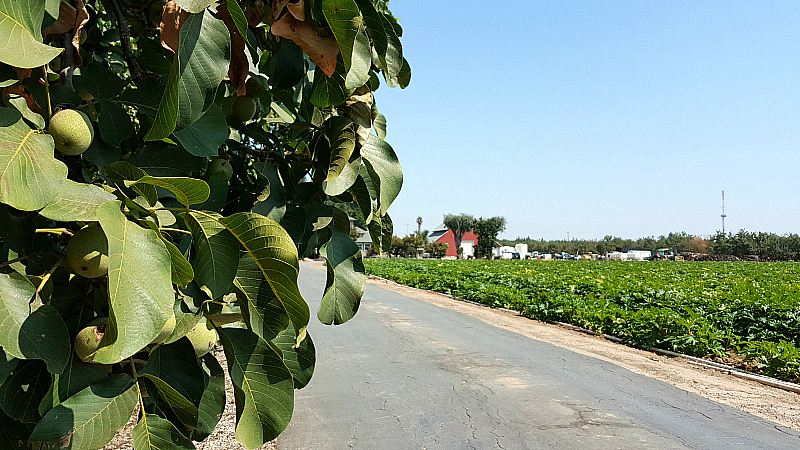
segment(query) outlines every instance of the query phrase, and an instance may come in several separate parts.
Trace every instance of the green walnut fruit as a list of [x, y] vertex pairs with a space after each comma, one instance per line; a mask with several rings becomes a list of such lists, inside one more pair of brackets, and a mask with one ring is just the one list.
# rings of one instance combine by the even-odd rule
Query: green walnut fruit
[[246, 86], [246, 92], [247, 96], [254, 97], [254, 98], [259, 96], [263, 90], [263, 89], [259, 82], [255, 78], [251, 77], [247, 79], [245, 86]]
[[194, 348], [196, 355], [200, 357], [210, 352], [214, 347], [218, 339], [216, 331], [207, 327], [205, 320], [201, 320], [186, 336], [191, 342]]
[[227, 180], [231, 180], [233, 173], [233, 169], [231, 165], [227, 160], [220, 158], [215, 158], [210, 164], [207, 172], [209, 177], [215, 174], [220, 172], [224, 172]]
[[172, 334], [176, 326], [176, 318], [173, 314], [167, 321], [162, 328], [159, 334], [151, 343], [150, 345], [161, 344], [169, 338]]
[[73, 235], [68, 242], [66, 249], [66, 258], [69, 265], [75, 273], [87, 278], [95, 278], [103, 276], [107, 274], [109, 264], [107, 239], [101, 227], [91, 226], [80, 230]]
[[58, 111], [53, 117], [50, 122], [48, 131], [55, 141], [55, 149], [66, 155], [79, 155], [88, 149], [94, 137], [94, 129], [88, 117], [82, 112], [70, 109]]
[[256, 112], [257, 107], [255, 99], [247, 94], [243, 96], [239, 96], [234, 99], [231, 105], [231, 110], [232, 114], [243, 122], [246, 122], [252, 119]]
[[75, 354], [83, 361], [87, 361], [88, 358], [96, 352], [103, 337], [106, 329], [108, 318], [100, 318], [91, 322], [77, 334], [75, 341]]

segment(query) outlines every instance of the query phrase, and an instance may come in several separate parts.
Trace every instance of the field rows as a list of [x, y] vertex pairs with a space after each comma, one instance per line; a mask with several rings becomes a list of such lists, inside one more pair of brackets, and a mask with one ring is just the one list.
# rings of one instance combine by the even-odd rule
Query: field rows
[[368, 273], [414, 287], [436, 291], [492, 306], [513, 309], [530, 318], [550, 322], [565, 322], [619, 337], [635, 344], [675, 351], [695, 356], [710, 357], [791, 381], [800, 381], [800, 263], [777, 263], [565, 261], [526, 261], [367, 259], [365, 265]]

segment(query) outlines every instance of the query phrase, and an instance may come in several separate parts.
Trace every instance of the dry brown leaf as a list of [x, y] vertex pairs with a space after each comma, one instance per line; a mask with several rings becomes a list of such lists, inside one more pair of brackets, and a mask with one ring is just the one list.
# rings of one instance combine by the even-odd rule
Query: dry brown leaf
[[159, 27], [161, 34], [161, 42], [163, 47], [177, 54], [179, 44], [179, 35], [181, 27], [190, 13], [184, 10], [178, 6], [175, 0], [170, 0], [165, 6], [162, 16], [162, 21]]
[[265, 10], [265, 6], [262, 0], [256, 0], [243, 5], [243, 11], [250, 27], [257, 27], [263, 21], [264, 17]]
[[77, 10], [75, 26], [73, 30], [73, 39], [72, 41], [75, 48], [77, 57], [80, 58], [78, 52], [80, 48], [80, 39], [82, 31], [83, 26], [88, 22], [89, 18], [89, 14], [84, 4], [83, 0], [75, 0], [76, 12]]
[[246, 95], [246, 89], [245, 84], [249, 70], [249, 64], [245, 52], [245, 41], [230, 14], [226, 5], [220, 5], [217, 9], [219, 16], [226, 25], [230, 33], [231, 39], [231, 61], [229, 67], [228, 76], [232, 86], [236, 91], [239, 96]]
[[[0, 98], [4, 99], [11, 95], [16, 95], [24, 98], [29, 108], [30, 109], [37, 114], [44, 115], [43, 111], [35, 101], [32, 95], [29, 94], [21, 83], [16, 83], [16, 84], [0, 89]], [[42, 82], [40, 78], [40, 83], [43, 84], [43, 80]]]
[[66, 0], [61, 0], [59, 7], [59, 15], [56, 21], [42, 31], [42, 36], [46, 37], [51, 34], [62, 34], [72, 30], [76, 22], [77, 16], [77, 10]]
[[80, 66], [81, 60], [79, 53], [81, 32], [83, 27], [89, 20], [89, 14], [84, 4], [83, 0], [74, 0], [74, 6], [67, 0], [61, 0], [59, 7], [59, 18], [53, 23], [42, 31], [43, 37], [53, 34], [63, 34], [71, 31], [73, 34], [72, 43], [75, 48], [75, 52], [76, 64]]
[[268, 21], [271, 26], [280, 19], [284, 9], [290, 0], [273, 0], [271, 3], [268, 17]]
[[301, 21], [305, 21], [305, 17], [304, 0], [290, 0], [286, 6], [288, 10], [297, 20]]
[[278, 21], [274, 22], [270, 29], [273, 35], [286, 38], [291, 40], [297, 44], [322, 71], [329, 77], [335, 72], [339, 50], [339, 45], [333, 37], [325, 38], [318, 36], [308, 24], [309, 20], [302, 22], [298, 20], [291, 14], [283, 14]]

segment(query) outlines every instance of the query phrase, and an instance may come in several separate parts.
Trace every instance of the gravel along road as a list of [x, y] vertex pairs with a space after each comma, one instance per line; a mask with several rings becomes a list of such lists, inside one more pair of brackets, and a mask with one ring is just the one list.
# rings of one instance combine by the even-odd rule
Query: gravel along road
[[[530, 449], [553, 448], [576, 449], [685, 449], [728, 448], [753, 449], [800, 449], [800, 432], [791, 427], [750, 414], [648, 376], [637, 374], [619, 365], [497, 327], [475, 317], [370, 283], [356, 318], [343, 326], [330, 327], [313, 320], [309, 328], [319, 357], [312, 383], [297, 393], [294, 419], [278, 440], [278, 450], [313, 449]], [[325, 284], [325, 269], [317, 262], [302, 262], [300, 288], [315, 312]], [[592, 337], [572, 334], [578, 340]]]

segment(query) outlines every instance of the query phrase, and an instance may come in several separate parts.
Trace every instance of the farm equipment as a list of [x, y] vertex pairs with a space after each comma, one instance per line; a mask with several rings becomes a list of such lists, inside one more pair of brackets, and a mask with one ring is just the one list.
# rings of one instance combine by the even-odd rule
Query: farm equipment
[[679, 261], [683, 260], [683, 257], [677, 256], [674, 248], [662, 248], [656, 250], [652, 257], [652, 261], [664, 260], [668, 260]]

